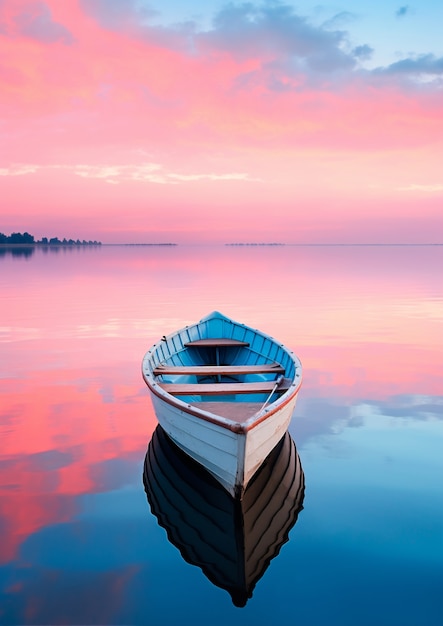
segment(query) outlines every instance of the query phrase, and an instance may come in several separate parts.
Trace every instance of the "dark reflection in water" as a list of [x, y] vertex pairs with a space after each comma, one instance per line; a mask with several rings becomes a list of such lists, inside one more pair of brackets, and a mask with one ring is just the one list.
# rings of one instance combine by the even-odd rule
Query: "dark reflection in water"
[[244, 606], [251, 597], [257, 581], [263, 576], [271, 561], [279, 552], [303, 507], [305, 484], [304, 475], [294, 441], [288, 432], [267, 458], [248, 486], [241, 500], [232, 498], [208, 472], [179, 449], [159, 425], [154, 432], [145, 459], [143, 480], [151, 510], [167, 533], [169, 541], [179, 549], [182, 556], [189, 563], [199, 566], [213, 584], [228, 591], [234, 604], [239, 607]]
[[46, 254], [51, 253], [69, 252], [82, 250], [83, 252], [90, 248], [99, 248], [101, 244], [89, 243], [82, 244], [17, 244], [0, 244], [0, 259], [1, 259], [10, 255], [15, 258], [23, 258], [28, 259], [34, 255], [36, 251]]
[[0, 258], [5, 256], [9, 254], [10, 255], [17, 258], [19, 257], [28, 258], [33, 255], [35, 250], [34, 246], [30, 245], [23, 245], [23, 246], [16, 244], [9, 246], [5, 244], [0, 244]]

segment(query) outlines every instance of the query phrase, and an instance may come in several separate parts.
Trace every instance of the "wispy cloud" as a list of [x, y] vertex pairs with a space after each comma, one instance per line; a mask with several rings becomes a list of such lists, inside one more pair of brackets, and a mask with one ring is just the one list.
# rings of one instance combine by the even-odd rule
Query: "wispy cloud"
[[37, 1], [26, 4], [21, 11], [15, 15], [9, 27], [2, 29], [5, 34], [15, 35], [19, 34], [45, 44], [60, 42], [66, 45], [70, 45], [75, 42], [75, 38], [67, 27], [53, 19], [50, 7], [44, 2]]
[[19, 164], [21, 165], [12, 165], [8, 167], [4, 168], [0, 168], [0, 176], [17, 176], [36, 173], [42, 167], [37, 165]]
[[162, 166], [155, 163], [144, 163], [135, 165], [87, 165], [59, 166], [70, 171], [76, 175], [84, 178], [103, 179], [106, 183], [117, 184], [123, 181], [134, 180], [159, 183], [166, 183], [166, 176], [160, 176], [156, 173], [162, 170]]
[[400, 191], [414, 191], [430, 193], [436, 193], [443, 192], [443, 183], [438, 183], [434, 184], [412, 184], [405, 186], [399, 188]]
[[345, 52], [346, 35], [344, 31], [312, 25], [307, 19], [297, 14], [291, 5], [273, 3], [258, 5], [246, 3], [239, 5], [228, 4], [216, 15], [212, 30], [196, 34], [196, 47], [203, 52], [208, 48], [228, 51], [240, 58], [262, 58], [267, 61], [272, 59], [281, 63], [290, 60], [294, 72], [299, 72], [302, 68], [314, 72], [328, 72], [352, 68], [356, 64], [353, 55]]
[[403, 59], [383, 68], [378, 68], [373, 72], [376, 74], [403, 75], [407, 75], [411, 77], [416, 77], [422, 75], [428, 75], [439, 76], [443, 74], [443, 57], [437, 57], [433, 54], [422, 54]]
[[166, 185], [174, 185], [182, 183], [201, 181], [239, 181], [250, 182], [259, 180], [243, 172], [234, 172], [216, 173], [212, 172], [200, 173], [182, 173], [170, 171], [157, 163], [143, 163], [131, 165], [88, 165], [84, 164], [72, 165], [49, 165], [19, 164], [4, 168], [0, 168], [0, 176], [14, 176], [34, 174], [44, 171], [55, 170], [63, 170], [83, 178], [100, 179], [107, 183], [114, 184], [131, 181], [136, 181]]
[[[155, 44], [165, 49], [178, 51], [194, 60], [210, 60], [219, 53], [229, 54], [238, 62], [255, 61], [254, 81], [246, 80], [250, 75], [241, 75], [237, 77], [236, 85], [249, 86], [256, 83], [258, 73], [269, 91], [300, 91], [308, 88], [314, 84], [327, 85], [328, 90], [338, 89], [357, 80], [362, 84], [376, 80], [382, 75], [398, 76], [399, 81], [415, 83], [421, 88], [423, 73], [431, 80], [440, 74], [440, 59], [427, 52], [417, 55], [409, 55], [395, 63], [370, 70], [362, 71], [361, 63], [371, 59], [376, 49], [370, 42], [355, 43], [345, 27], [360, 18], [357, 14], [345, 10], [319, 25], [312, 24], [308, 18], [299, 14], [292, 4], [282, 2], [244, 3], [227, 3], [216, 13], [210, 28], [201, 28], [193, 21], [172, 25], [160, 25], [154, 22], [157, 13], [146, 5], [135, 0], [81, 0], [85, 11], [94, 17], [102, 27], [126, 33], [131, 37]], [[401, 5], [394, 14], [401, 19], [414, 12], [410, 5]]]
[[374, 49], [370, 46], [366, 44], [364, 44], [355, 47], [352, 52], [354, 56], [360, 60], [364, 61], [365, 60], [369, 60], [372, 56], [374, 52]]
[[152, 18], [156, 17], [159, 13], [148, 5], [138, 0], [80, 0], [80, 4], [83, 6], [84, 10], [93, 15], [99, 20], [101, 25], [111, 29], [122, 29], [132, 25], [147, 26]]
[[231, 172], [219, 174], [211, 173], [198, 173], [186, 174], [169, 171], [165, 169], [162, 165], [155, 163], [144, 163], [137, 165], [91, 166], [79, 165], [67, 168], [77, 175], [87, 178], [97, 178], [105, 180], [107, 182], [116, 184], [126, 181], [137, 181], [167, 185], [206, 180], [213, 181], [224, 181], [229, 180], [248, 181], [257, 180], [250, 177], [245, 173], [241, 173]]
[[328, 20], [323, 23], [323, 27], [327, 29], [333, 29], [340, 28], [344, 27], [347, 23], [353, 22], [357, 19], [357, 15], [348, 11], [341, 11]]
[[233, 173], [217, 174], [213, 173], [199, 174], [190, 174], [186, 175], [180, 174], [174, 174], [172, 173], [168, 175], [170, 178], [184, 182], [191, 181], [205, 180], [216, 181], [230, 180], [245, 181], [258, 181], [259, 179], [250, 177], [248, 174], [242, 173]]

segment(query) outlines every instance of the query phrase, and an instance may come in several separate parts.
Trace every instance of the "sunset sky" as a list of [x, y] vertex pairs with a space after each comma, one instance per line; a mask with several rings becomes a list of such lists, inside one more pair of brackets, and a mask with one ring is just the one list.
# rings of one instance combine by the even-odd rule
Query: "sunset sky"
[[443, 1], [421, 0], [413, 4], [378, 0], [323, 2], [242, 2], [163, 0], [0, 0], [0, 233], [28, 231], [35, 236], [99, 239], [104, 243], [137, 242], [219, 243], [237, 241], [304, 243], [339, 242], [441, 242], [443, 238]]

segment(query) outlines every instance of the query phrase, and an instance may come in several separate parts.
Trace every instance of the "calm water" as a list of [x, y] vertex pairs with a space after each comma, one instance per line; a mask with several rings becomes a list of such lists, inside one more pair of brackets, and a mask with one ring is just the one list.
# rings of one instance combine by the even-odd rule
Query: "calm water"
[[[440, 626], [443, 622], [443, 324], [443, 247], [103, 247], [95, 249], [36, 251], [31, 256], [0, 255], [0, 491], [0, 624], [147, 624], [264, 625], [280, 623], [301, 626]], [[304, 364], [304, 382], [290, 430], [303, 466], [306, 484], [304, 507], [279, 554], [270, 564], [244, 608], [235, 608], [227, 592], [213, 585], [197, 567], [185, 562], [151, 512], [142, 482], [144, 458], [156, 422], [140, 371], [142, 355], [160, 336], [199, 319], [214, 309], [267, 332], [297, 352]]]

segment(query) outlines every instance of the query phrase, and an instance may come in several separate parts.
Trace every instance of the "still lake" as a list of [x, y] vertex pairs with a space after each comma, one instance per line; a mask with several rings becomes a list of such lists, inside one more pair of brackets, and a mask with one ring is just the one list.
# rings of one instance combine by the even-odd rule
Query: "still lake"
[[[437, 246], [103, 246], [52, 250], [36, 249], [28, 256], [3, 251], [0, 257], [0, 617], [1, 625], [50, 624], [249, 625], [290, 624], [296, 626], [442, 626], [443, 617], [443, 247]], [[303, 364], [304, 381], [290, 429], [305, 475], [304, 507], [278, 555], [271, 561], [244, 608], [235, 608], [228, 593], [210, 582], [199, 567], [186, 563], [150, 510], [143, 484], [144, 459], [156, 421], [140, 368], [144, 352], [163, 335], [198, 320], [214, 309], [270, 334], [296, 352]]]

